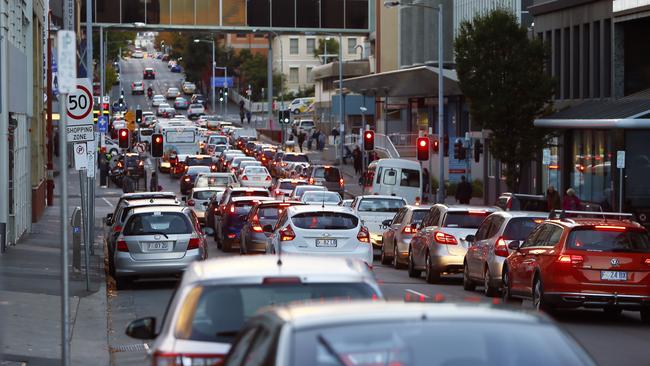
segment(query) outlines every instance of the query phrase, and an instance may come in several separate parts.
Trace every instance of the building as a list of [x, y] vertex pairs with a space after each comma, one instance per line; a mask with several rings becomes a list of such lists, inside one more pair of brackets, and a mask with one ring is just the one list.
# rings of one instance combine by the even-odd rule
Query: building
[[533, 18], [527, 9], [533, 4], [533, 0], [455, 0], [454, 5], [453, 21], [454, 27], [454, 36], [456, 36], [462, 22], [467, 21], [471, 21], [475, 16], [484, 14], [492, 10], [499, 8], [509, 10], [515, 14], [521, 24], [527, 28], [531, 26]]
[[268, 39], [266, 33], [227, 33], [221, 41], [226, 48], [231, 48], [237, 52], [244, 49], [248, 50], [253, 54], [260, 54], [266, 56], [268, 53]]

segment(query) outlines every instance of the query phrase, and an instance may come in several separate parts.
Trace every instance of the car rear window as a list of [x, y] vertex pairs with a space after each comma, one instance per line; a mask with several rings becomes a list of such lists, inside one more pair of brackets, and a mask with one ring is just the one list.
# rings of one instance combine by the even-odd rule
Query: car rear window
[[300, 213], [293, 216], [291, 220], [296, 227], [302, 229], [306, 229], [349, 230], [357, 227], [359, 220], [356, 216], [350, 214], [339, 212], [308, 212], [306, 213]]
[[217, 195], [218, 192], [216, 191], [196, 191], [195, 193], [194, 191], [193, 197], [194, 199], [203, 200], [208, 200], [213, 196]]
[[309, 158], [305, 155], [299, 154], [287, 154], [282, 157], [283, 162], [309, 162]]
[[186, 165], [191, 166], [209, 166], [213, 163], [212, 158], [208, 157], [203, 157], [205, 158], [187, 158], [186, 163]]
[[445, 219], [443, 226], [445, 227], [474, 228], [478, 228], [486, 216], [487, 217], [491, 212], [480, 211], [474, 212], [463, 211], [458, 212], [448, 212]]
[[300, 182], [302, 181], [297, 182], [284, 181], [280, 183], [279, 189], [286, 190], [293, 190], [296, 186], [300, 185], [304, 185], [308, 183], [304, 182]]
[[358, 208], [358, 211], [363, 212], [391, 212], [395, 213], [401, 208], [405, 205], [404, 201], [400, 199], [380, 198], [365, 198], [360, 201]]
[[644, 229], [632, 229], [628, 228], [603, 225], [603, 228], [577, 228], [571, 231], [567, 241], [567, 247], [571, 249], [578, 250], [606, 252], [629, 252], [650, 253], [650, 238]]
[[342, 200], [339, 194], [335, 192], [323, 191], [307, 191], [301, 198], [306, 202], [313, 202], [334, 203], [338, 203]]
[[523, 217], [521, 218], [513, 218], [509, 220], [504, 231], [503, 236], [504, 240], [522, 240], [526, 239], [533, 229], [546, 219], [541, 217], [536, 218], [532, 217]]
[[196, 166], [191, 166], [188, 168], [187, 175], [193, 175], [195, 176], [199, 174], [199, 173], [203, 173], [210, 172], [210, 168], [206, 166], [198, 165]]
[[205, 187], [222, 187], [227, 186], [230, 182], [230, 178], [226, 176], [219, 176], [215, 177], [209, 176], [200, 176], [197, 180], [194, 186], [198, 188]]
[[122, 234], [127, 236], [132, 235], [163, 234], [169, 235], [174, 234], [190, 234], [192, 231], [191, 224], [185, 214], [177, 212], [149, 212], [132, 215], [128, 220]]
[[324, 178], [328, 182], [339, 182], [341, 177], [339, 169], [334, 167], [319, 167], [314, 169], [313, 178]]
[[244, 201], [242, 202], [238, 202], [232, 203], [230, 209], [229, 207], [229, 212], [230, 214], [241, 215], [247, 215], [255, 204], [256, 205], [259, 202], [255, 201]]
[[231, 197], [238, 197], [253, 196], [257, 196], [270, 197], [270, 195], [269, 191], [265, 190], [256, 190], [254, 191], [235, 191], [231, 192]]
[[258, 210], [257, 214], [260, 219], [278, 219], [279, 215], [288, 207], [292, 205], [289, 204], [277, 204], [279, 205], [260, 207]]
[[430, 210], [427, 209], [423, 210], [414, 210], [411, 219], [411, 223], [421, 223], [423, 219], [429, 211]]
[[265, 167], [252, 166], [248, 166], [250, 167], [246, 167], [244, 171], [244, 174], [249, 174], [258, 175], [267, 174], [268, 176], [268, 172]]
[[180, 339], [213, 342], [232, 342], [244, 323], [260, 309], [264, 307], [295, 302], [310, 301], [320, 301], [324, 299], [369, 299], [378, 295], [371, 286], [364, 283], [266, 283], [261, 285], [230, 285], [198, 286], [193, 288], [185, 299], [175, 329], [175, 336]]

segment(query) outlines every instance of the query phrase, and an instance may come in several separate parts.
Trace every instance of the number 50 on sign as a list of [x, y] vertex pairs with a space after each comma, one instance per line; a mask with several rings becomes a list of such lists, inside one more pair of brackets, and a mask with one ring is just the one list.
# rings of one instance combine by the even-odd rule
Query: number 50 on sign
[[89, 80], [85, 78], [78, 78], [75, 89], [68, 94], [66, 102], [68, 122], [69, 126], [93, 124], [93, 114], [92, 116], [93, 103], [92, 88]]

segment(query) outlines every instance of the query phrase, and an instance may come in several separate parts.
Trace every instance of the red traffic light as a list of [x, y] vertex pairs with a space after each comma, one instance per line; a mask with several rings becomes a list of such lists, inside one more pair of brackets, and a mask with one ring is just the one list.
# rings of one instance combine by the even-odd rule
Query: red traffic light
[[120, 132], [120, 136], [123, 137], [123, 138], [128, 136], [128, 131], [124, 129], [123, 128]]
[[158, 158], [163, 156], [163, 138], [162, 134], [153, 134], [152, 137], [152, 143], [150, 147], [151, 150], [150, 150], [152, 157]]
[[417, 147], [417, 159], [421, 161], [428, 160], [429, 158], [429, 138], [427, 137], [419, 137], [418, 136], [416, 145]]
[[162, 143], [162, 137], [160, 136], [156, 136], [155, 140], [154, 138], [154, 143]]
[[375, 135], [374, 131], [370, 130], [369, 130], [364, 133], [364, 149], [365, 151], [369, 151], [374, 150], [374, 139]]
[[118, 143], [120, 148], [129, 148], [129, 130], [127, 129], [120, 129], [118, 133]]
[[432, 145], [432, 149], [434, 153], [438, 153], [439, 151], [439, 140], [434, 140]]
[[374, 134], [370, 131], [369, 131], [367, 132], [366, 133], [366, 139], [372, 139], [373, 135]]

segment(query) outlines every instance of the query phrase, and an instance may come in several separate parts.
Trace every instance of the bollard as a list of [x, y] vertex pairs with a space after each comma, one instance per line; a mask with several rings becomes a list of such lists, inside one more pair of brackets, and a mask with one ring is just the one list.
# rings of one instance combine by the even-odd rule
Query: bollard
[[82, 213], [80, 207], [75, 207], [73, 210], [70, 221], [70, 224], [72, 228], [73, 255], [72, 265], [75, 270], [80, 271], [81, 261], [81, 253], [82, 231]]

